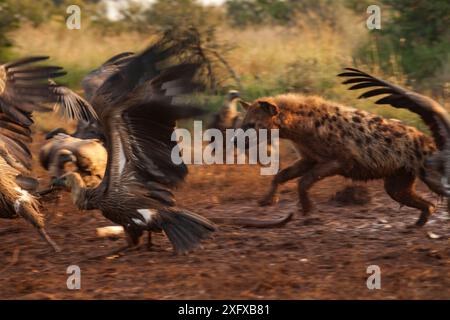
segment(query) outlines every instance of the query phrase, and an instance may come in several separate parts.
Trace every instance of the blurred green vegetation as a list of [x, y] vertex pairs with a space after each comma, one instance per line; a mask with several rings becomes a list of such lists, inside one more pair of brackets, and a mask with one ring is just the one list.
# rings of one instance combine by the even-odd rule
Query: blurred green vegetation
[[[162, 30], [195, 27], [200, 33], [205, 54], [210, 61], [215, 84], [205, 97], [213, 111], [222, 104], [223, 94], [229, 89], [240, 89], [247, 100], [290, 91], [318, 95], [393, 118], [398, 118], [424, 129], [423, 124], [411, 113], [387, 107], [373, 106], [373, 100], [356, 100], [357, 93], [348, 91], [335, 76], [343, 67], [354, 66], [379, 75], [391, 81], [430, 95], [448, 106], [450, 90], [450, 2], [446, 0], [379, 0], [375, 2], [368, 0], [228, 0], [221, 6], [205, 6], [194, 0], [155, 0], [151, 6], [143, 6], [140, 1], [129, 0], [129, 5], [120, 8], [120, 19], [108, 19], [105, 3], [100, 0], [0, 0], [0, 60], [12, 59], [13, 55], [49, 54], [53, 62], [63, 66], [70, 72], [62, 80], [71, 87], [78, 89], [85, 74], [111, 56], [122, 51], [138, 51], [145, 47], [153, 36]], [[82, 8], [82, 30], [70, 31], [65, 28], [66, 6], [76, 4]], [[382, 29], [369, 31], [366, 27], [367, 7], [371, 4], [379, 4], [382, 15]]]
[[410, 82], [416, 82], [423, 87], [430, 89], [437, 85], [433, 80], [443, 67], [450, 64], [450, 1], [446, 0], [382, 0], [382, 10], [388, 10], [389, 14], [383, 16], [381, 32], [377, 31], [372, 32], [366, 42], [361, 48], [359, 55], [367, 63], [377, 62], [385, 72], [393, 72], [397, 66], [408, 78]]
[[298, 25], [298, 20], [302, 19], [307, 20], [308, 25], [312, 22], [312, 18], [317, 18], [321, 21], [333, 26], [337, 27], [340, 21], [340, 15], [347, 1], [321, 0], [305, 0], [301, 1], [293, 0], [230, 0], [226, 2], [227, 15], [231, 21], [232, 25], [236, 27], [275, 24], [290, 26], [294, 26]]
[[7, 35], [8, 32], [18, 27], [19, 23], [18, 24], [18, 19], [13, 8], [7, 0], [0, 0], [0, 61], [6, 61], [8, 58], [8, 48], [10, 48], [12, 44], [11, 41]]

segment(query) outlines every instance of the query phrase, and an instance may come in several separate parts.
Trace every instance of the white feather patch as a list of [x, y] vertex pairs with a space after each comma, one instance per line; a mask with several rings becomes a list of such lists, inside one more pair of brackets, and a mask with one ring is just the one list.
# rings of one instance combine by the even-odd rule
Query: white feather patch
[[22, 203], [25, 202], [30, 202], [31, 198], [32, 199], [30, 194], [25, 190], [22, 189], [18, 187], [17, 186], [14, 190], [18, 192], [20, 195], [18, 199], [14, 202], [14, 208], [16, 212], [18, 212]]
[[142, 226], [146, 226], [146, 223], [141, 220], [137, 218], [132, 218], [132, 221], [137, 225]]
[[122, 144], [123, 143], [119, 142], [119, 172], [121, 175], [123, 171], [126, 163], [126, 159]]
[[154, 210], [146, 209], [138, 209], [137, 211], [144, 219], [147, 224], [151, 222], [153, 214], [154, 215], [156, 215], [156, 212]]

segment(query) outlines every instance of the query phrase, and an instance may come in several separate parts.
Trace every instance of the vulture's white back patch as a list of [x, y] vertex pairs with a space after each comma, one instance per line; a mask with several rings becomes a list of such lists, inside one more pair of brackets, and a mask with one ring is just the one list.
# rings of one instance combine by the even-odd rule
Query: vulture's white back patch
[[148, 209], [138, 209], [137, 212], [143, 217], [147, 224], [151, 222], [153, 214], [154, 215], [156, 215], [156, 211]]

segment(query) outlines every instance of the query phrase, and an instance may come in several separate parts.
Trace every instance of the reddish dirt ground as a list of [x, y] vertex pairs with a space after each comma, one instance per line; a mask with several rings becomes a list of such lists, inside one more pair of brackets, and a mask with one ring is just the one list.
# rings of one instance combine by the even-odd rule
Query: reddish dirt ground
[[[443, 203], [439, 204], [437, 212], [423, 229], [408, 229], [420, 215], [417, 210], [399, 206], [384, 193], [381, 181], [366, 184], [372, 196], [372, 203], [362, 206], [339, 206], [329, 199], [350, 182], [336, 176], [318, 183], [310, 193], [317, 207], [308, 219], [297, 213], [294, 220], [280, 229], [248, 229], [221, 225], [218, 232], [199, 249], [187, 256], [175, 256], [167, 239], [162, 234], [154, 235], [155, 248], [151, 251], [142, 249], [117, 256], [113, 255], [94, 260], [85, 260], [91, 256], [109, 252], [122, 246], [125, 239], [114, 241], [96, 237], [96, 228], [112, 224], [98, 212], [80, 212], [75, 209], [68, 194], [63, 192], [60, 197], [44, 198], [44, 212], [47, 218], [48, 232], [64, 250], [58, 254], [52, 253], [31, 226], [20, 220], [0, 220], [0, 299], [450, 299], [449, 236], [449, 216]], [[271, 178], [260, 176], [258, 166], [192, 166], [187, 182], [176, 192], [179, 205], [208, 217], [221, 216], [278, 217], [296, 209], [296, 183], [291, 181], [281, 188], [280, 202], [274, 206], [261, 208], [255, 204], [267, 189]], [[74, 264], [81, 268], [81, 290], [73, 291], [66, 289], [67, 267]], [[381, 290], [368, 290], [366, 286], [368, 265], [378, 265], [381, 269]], [[286, 150], [282, 165], [292, 162], [293, 155]], [[36, 175], [45, 181], [46, 173], [36, 165]], [[420, 192], [430, 199], [437, 200], [420, 184]], [[42, 142], [42, 137], [38, 137], [33, 147], [35, 154]]]

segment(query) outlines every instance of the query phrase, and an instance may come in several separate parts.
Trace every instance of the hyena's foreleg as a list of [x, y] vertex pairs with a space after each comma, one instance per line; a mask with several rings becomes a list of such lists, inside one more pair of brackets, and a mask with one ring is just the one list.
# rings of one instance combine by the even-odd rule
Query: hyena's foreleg
[[279, 185], [284, 183], [288, 181], [301, 176], [304, 174], [314, 166], [315, 162], [309, 159], [302, 158], [290, 166], [282, 170], [276, 174], [271, 183], [270, 189], [266, 195], [258, 202], [262, 206], [270, 205], [275, 202], [277, 190]]
[[419, 218], [416, 223], [417, 226], [421, 226], [425, 225], [428, 220], [429, 216], [434, 212], [435, 206], [430, 202], [424, 199], [417, 194], [415, 188], [415, 183], [416, 177], [410, 173], [405, 173], [403, 172], [385, 179], [385, 189], [392, 199], [406, 206], [416, 208], [421, 210], [421, 214]]
[[328, 162], [318, 163], [311, 168], [313, 169], [310, 170], [299, 179], [298, 185], [299, 205], [301, 206], [303, 214], [306, 215], [312, 210], [313, 206], [308, 194], [309, 189], [317, 182], [327, 177], [333, 176], [341, 173], [341, 166], [338, 162], [334, 161], [330, 161]]

